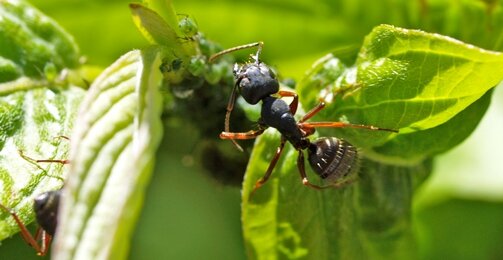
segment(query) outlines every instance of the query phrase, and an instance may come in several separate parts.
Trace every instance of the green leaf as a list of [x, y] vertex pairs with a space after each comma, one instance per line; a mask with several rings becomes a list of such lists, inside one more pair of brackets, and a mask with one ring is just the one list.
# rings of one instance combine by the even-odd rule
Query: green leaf
[[159, 68], [161, 61], [158, 49], [153, 48], [142, 51], [137, 50], [127, 53], [104, 71], [92, 85], [82, 105], [72, 137], [71, 167], [68, 180], [64, 190], [59, 224], [53, 253], [55, 258], [68, 259], [94, 259], [98, 258], [123, 259], [128, 255], [129, 242], [143, 199], [145, 187], [151, 175], [155, 153], [162, 136], [162, 129], [160, 118], [162, 103], [160, 91], [161, 75]]
[[[297, 153], [290, 145], [286, 146], [283, 155], [278, 163], [270, 180], [254, 194], [253, 199], [249, 197], [255, 183], [264, 173], [279, 142], [279, 135], [268, 130], [257, 141], [252, 154], [245, 178], [243, 190], [242, 219], [245, 240], [249, 256], [253, 259], [295, 259], [299, 258], [320, 259], [368, 259], [385, 258], [400, 259], [413, 257], [415, 253], [415, 245], [410, 225], [411, 199], [414, 190], [431, 171], [431, 161], [427, 161], [414, 166], [404, 167], [382, 164], [363, 159], [358, 181], [344, 188], [319, 191], [307, 188], [301, 184], [296, 164]], [[316, 183], [318, 177], [308, 171], [309, 179]]]
[[147, 40], [151, 43], [154, 44], [164, 45], [172, 48], [177, 47], [177, 38], [178, 36], [173, 28], [160, 16], [154, 11], [140, 4], [134, 3], [129, 4], [132, 14], [134, 23]]
[[[37, 88], [30, 90], [21, 90], [0, 97], [0, 181], [1, 185], [0, 196], [0, 203], [18, 214], [24, 223], [29, 223], [34, 220], [33, 209], [33, 197], [46, 191], [58, 189], [63, 185], [63, 179], [67, 166], [55, 163], [36, 163], [21, 156], [20, 151], [26, 156], [36, 159], [68, 159], [69, 142], [57, 136], [70, 136], [70, 132], [77, 109], [84, 94], [82, 89], [74, 87], [68, 89], [55, 91], [45, 88]], [[20, 230], [8, 213], [0, 210], [0, 241]]]
[[177, 35], [181, 35], [180, 34], [178, 26], [178, 20], [176, 12], [172, 0], [144, 0], [144, 1], [147, 5], [151, 7], [151, 9], [158, 13], [161, 18], [167, 23], [170, 28], [171, 26], [171, 30], [175, 31]]
[[[243, 191], [243, 216], [244, 234], [249, 255], [255, 258], [370, 259], [391, 258], [395, 259], [416, 258], [418, 254], [411, 224], [411, 202], [415, 189], [431, 173], [431, 156], [451, 148], [467, 137], [473, 130], [487, 108], [490, 97], [489, 90], [503, 79], [503, 54], [483, 50], [440, 35], [382, 25], [375, 28], [366, 38], [355, 65], [350, 67], [331, 55], [322, 58], [298, 85], [298, 93], [304, 107], [312, 108], [323, 99], [327, 102], [327, 107], [310, 121], [348, 121], [355, 124], [363, 124], [400, 130], [399, 134], [358, 129], [319, 129], [319, 135], [341, 137], [360, 148], [359, 153], [362, 157], [358, 180], [340, 189], [318, 191], [302, 186], [295, 161], [299, 153], [287, 145], [273, 172], [271, 179], [250, 198], [250, 194], [257, 180], [263, 176], [280, 141], [278, 132], [271, 128], [257, 140], [247, 171]], [[306, 166], [308, 179], [315, 184], [322, 183], [310, 168]]]
[[[183, 59], [187, 64], [190, 56], [196, 54], [196, 44], [192, 41], [187, 39], [181, 39], [184, 37], [179, 31], [178, 26], [178, 21], [170, 2], [171, 8], [167, 8], [164, 12], [168, 12], [170, 15], [169, 23], [164, 20], [157, 12], [140, 4], [133, 3], [129, 5], [132, 13], [134, 23], [146, 39], [153, 44], [157, 44], [169, 48], [174, 54], [176, 56]], [[185, 44], [181, 44], [181, 40], [185, 41]], [[175, 20], [177, 24], [173, 24]]]
[[[492, 91], [489, 91], [477, 101], [472, 104], [444, 124], [422, 131], [400, 135], [381, 146], [373, 148], [373, 153], [384, 154], [388, 157], [392, 157], [396, 162], [420, 162], [429, 156], [439, 154], [459, 144], [469, 136], [475, 129], [484, 115], [490, 103]], [[414, 149], [395, 149], [399, 146], [412, 148]], [[456, 132], [451, 130], [456, 128]]]
[[501, 234], [503, 231], [503, 223], [500, 221], [503, 217], [503, 203], [500, 201], [477, 200], [472, 198], [467, 198], [451, 197], [439, 202], [424, 208], [418, 209], [415, 219], [418, 235], [418, 243], [421, 250], [421, 259], [490, 259], [501, 258], [502, 254], [501, 247], [503, 240]]
[[77, 47], [73, 40], [60, 26], [37, 10], [23, 1], [10, 1], [6, 0], [0, 2], [0, 42], [0, 82], [6, 82], [25, 76], [32, 78], [45, 78], [44, 74], [46, 66], [53, 66], [59, 71], [65, 68], [73, 68], [77, 66], [79, 56]]
[[[501, 53], [487, 51], [446, 37], [415, 30], [407, 30], [387, 25], [377, 26], [367, 37], [354, 67], [347, 67], [332, 57], [324, 58], [299, 85], [299, 90], [303, 103], [311, 107], [318, 103], [318, 98], [325, 98], [329, 103], [319, 118], [332, 121], [342, 118], [352, 123], [372, 125], [389, 128], [400, 129], [400, 134], [392, 136], [382, 133], [349, 129], [338, 129], [329, 131], [349, 140], [352, 144], [366, 148], [376, 147], [386, 143], [386, 148], [374, 149], [381, 154], [371, 153], [367, 155], [379, 156], [390, 155], [415, 163], [452, 147], [468, 136], [471, 131], [464, 131], [463, 135], [457, 137], [457, 142], [444, 142], [435, 149], [428, 151], [422, 148], [413, 153], [406, 143], [413, 143], [421, 147], [436, 145], [438, 136], [428, 135], [424, 132], [447, 122], [476, 101], [503, 79], [503, 57]], [[460, 121], [475, 117], [471, 115], [464, 118], [458, 116], [457, 124], [451, 123], [451, 127], [460, 125]], [[485, 110], [477, 112], [478, 118], [475, 122], [479, 120]], [[331, 72], [325, 71], [331, 66], [338, 66]], [[473, 129], [473, 125], [470, 121], [467, 129]], [[313, 92], [325, 95], [315, 97]], [[426, 137], [419, 141], [418, 136]], [[422, 132], [419, 136], [412, 134]]]
[[[69, 143], [59, 136], [69, 136], [77, 109], [84, 94], [83, 90], [72, 85], [64, 72], [78, 65], [78, 50], [72, 38], [53, 21], [23, 1], [0, 1], [0, 160], [0, 203], [17, 214], [26, 225], [33, 220], [33, 198], [42, 192], [58, 189], [62, 186], [67, 167], [56, 163], [35, 163], [36, 159], [67, 159]], [[0, 241], [20, 230], [8, 212], [0, 211]]]

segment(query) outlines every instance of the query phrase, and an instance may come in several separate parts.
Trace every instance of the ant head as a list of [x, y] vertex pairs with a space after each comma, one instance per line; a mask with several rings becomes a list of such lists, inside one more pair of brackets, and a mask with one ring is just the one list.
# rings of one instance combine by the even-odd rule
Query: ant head
[[57, 217], [61, 192], [61, 190], [57, 190], [55, 191], [51, 191], [43, 193], [37, 196], [34, 200], [34, 210], [36, 214], [37, 221], [44, 230], [51, 235], [54, 235], [57, 223]]
[[245, 64], [241, 66], [235, 63], [233, 71], [236, 81], [236, 86], [239, 87], [241, 94], [246, 101], [250, 104], [255, 104], [265, 97], [278, 92], [279, 90], [279, 84], [273, 71], [266, 65], [259, 61], [259, 56], [264, 42], [256, 42], [254, 43], [248, 44], [235, 47], [219, 52], [211, 56], [208, 61], [211, 62], [217, 58], [225, 54], [236, 51], [253, 47], [257, 47], [257, 52], [252, 57], [254, 61]]
[[236, 64], [234, 67], [234, 73], [236, 80], [236, 85], [239, 87], [241, 94], [248, 104], [256, 104], [262, 99], [279, 91], [279, 83], [273, 71], [265, 64], [257, 60], [257, 62], [247, 63], [241, 66]]

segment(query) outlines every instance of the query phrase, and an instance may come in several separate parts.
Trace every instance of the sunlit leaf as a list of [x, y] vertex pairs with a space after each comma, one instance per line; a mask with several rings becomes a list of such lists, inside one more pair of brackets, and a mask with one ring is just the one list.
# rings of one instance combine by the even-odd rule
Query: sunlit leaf
[[[400, 129], [400, 133], [382, 149], [376, 148], [383, 155], [391, 155], [416, 162], [452, 147], [468, 136], [472, 131], [464, 131], [462, 136], [458, 136], [455, 142], [449, 142], [442, 146], [436, 141], [437, 135], [421, 133], [444, 124], [479, 99], [488, 91], [503, 79], [503, 57], [501, 53], [488, 51], [442, 36], [414, 30], [406, 30], [384, 25], [378, 27], [367, 37], [354, 67], [347, 67], [334, 58], [329, 57], [321, 61], [299, 85], [300, 97], [310, 108], [320, 101], [316, 98], [325, 98], [329, 104], [318, 120], [325, 121], [336, 121], [342, 118], [352, 123], [373, 125], [390, 128]], [[360, 147], [376, 147], [388, 141], [390, 135], [368, 131], [340, 129], [331, 131]], [[485, 109], [481, 109], [476, 115], [458, 116], [458, 122], [471, 120], [465, 127], [473, 130], [473, 124], [479, 121]], [[421, 148], [436, 145], [436, 150], [427, 151], [422, 148], [413, 153], [407, 143], [413, 143]], [[487, 100], [484, 106], [476, 106], [472, 109], [487, 107]], [[422, 132], [418, 135], [411, 134]]]
[[[57, 163], [36, 163], [35, 160], [60, 159], [67, 159], [69, 142], [60, 136], [69, 137], [77, 109], [84, 94], [83, 90], [72, 85], [64, 72], [78, 65], [78, 55], [77, 48], [72, 38], [53, 21], [23, 1], [0, 1], [0, 160], [0, 203], [14, 212], [27, 224], [33, 220], [33, 197], [43, 192], [60, 188], [63, 184], [64, 177], [67, 167]], [[20, 230], [8, 212], [0, 211], [0, 241]]]
[[[487, 108], [490, 94], [483, 96], [503, 78], [503, 54], [483, 50], [443, 36], [384, 25], [376, 27], [367, 37], [353, 68], [332, 56], [321, 59], [297, 86], [304, 109], [313, 107], [323, 98], [328, 106], [311, 121], [344, 121], [401, 130], [399, 134], [361, 129], [320, 129], [319, 135], [342, 137], [360, 148], [361, 167], [357, 181], [342, 188], [320, 191], [309, 189], [301, 184], [297, 167], [297, 152], [288, 145], [273, 172], [273, 177], [250, 198], [250, 193], [256, 181], [264, 174], [279, 143], [279, 136], [273, 128], [257, 140], [247, 171], [243, 192], [243, 213], [244, 233], [249, 255], [255, 258], [299, 258], [307, 256], [311, 259], [338, 259], [415, 258], [417, 254], [410, 218], [412, 196], [416, 187], [431, 173], [431, 156], [451, 148], [471, 133]], [[308, 168], [308, 176], [311, 182], [320, 183], [318, 177]]]
[[93, 259], [101, 257], [112, 259], [123, 259], [128, 255], [129, 240], [142, 203], [145, 186], [150, 177], [154, 161], [155, 152], [162, 136], [160, 117], [162, 102], [159, 90], [161, 80], [159, 52], [156, 48], [143, 51], [133, 51], [126, 54], [105, 70], [92, 85], [81, 107], [81, 111], [77, 119], [73, 136], [70, 175], [64, 190], [60, 220], [55, 242], [58, 249], [53, 252], [56, 258], [67, 259], [75, 258], [86, 259]]
[[[431, 161], [426, 161], [415, 166], [403, 167], [363, 160], [358, 181], [343, 188], [319, 191], [307, 188], [301, 184], [296, 163], [297, 152], [288, 144], [270, 180], [250, 198], [251, 191], [255, 183], [264, 173], [279, 142], [279, 136], [269, 131], [257, 140], [245, 178], [243, 190], [243, 226], [248, 255], [253, 259], [261, 258], [280, 259], [308, 258], [313, 259], [342, 259], [409, 258], [415, 256], [415, 244], [410, 224], [411, 209], [410, 208], [412, 195], [415, 189], [431, 171]], [[310, 180], [317, 183], [317, 176], [308, 172]]]
[[[176, 56], [183, 59], [187, 63], [190, 55], [194, 55], [196, 52], [196, 46], [192, 39], [184, 39], [184, 35], [179, 32], [178, 21], [172, 7], [162, 11], [170, 13], [169, 23], [155, 11], [138, 3], [133, 3], [129, 5], [132, 13], [134, 23], [147, 40], [152, 43], [167, 47]], [[177, 24], [173, 24], [175, 20]]]
[[140, 4], [134, 3], [130, 4], [130, 9], [132, 13], [134, 22], [137, 27], [147, 40], [149, 40], [153, 44], [165, 45], [172, 48], [177, 46], [177, 35], [174, 29], [168, 25], [166, 21], [154, 11]]
[[0, 82], [5, 82], [13, 80], [22, 76], [26, 76], [32, 78], [45, 78], [44, 73], [46, 66], [54, 66], [58, 71], [64, 68], [72, 68], [77, 66], [79, 57], [77, 47], [73, 40], [62, 28], [49, 18], [45, 16], [40, 12], [23, 1], [14, 1], [6, 0], [0, 2]]

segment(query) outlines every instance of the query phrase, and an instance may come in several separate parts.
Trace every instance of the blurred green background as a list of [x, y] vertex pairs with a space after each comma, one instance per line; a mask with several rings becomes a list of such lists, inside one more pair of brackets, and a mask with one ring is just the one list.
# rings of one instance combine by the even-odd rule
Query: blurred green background
[[[331, 51], [342, 48], [356, 52], [364, 37], [375, 25], [386, 23], [408, 28], [418, 28], [451, 36], [487, 49], [503, 51], [503, 13], [500, 1], [465, 0], [407, 1], [386, 0], [380, 1], [302, 1], [298, 0], [250, 1], [188, 1], [174, 0], [177, 13], [191, 15], [208, 38], [228, 47], [260, 40], [265, 42], [262, 59], [278, 68], [282, 76], [299, 79], [314, 61]], [[418, 192], [414, 202], [414, 220], [422, 259], [503, 259], [503, 169], [501, 162], [503, 147], [503, 91], [499, 86], [494, 92], [492, 104], [480, 125], [470, 138], [448, 153], [438, 156], [434, 168], [434, 173]], [[206, 174], [193, 154], [199, 142], [197, 130], [174, 119], [167, 122], [164, 139], [158, 154], [158, 164], [148, 191], [143, 212], [132, 243], [130, 259], [245, 259], [240, 223], [240, 189], [223, 186]], [[89, 64], [105, 67], [129, 50], [147, 46], [131, 19], [127, 1], [67, 0], [37, 0], [32, 3], [57, 21], [74, 36]], [[4, 241], [0, 251], [0, 259], [41, 259], [18, 237]]]

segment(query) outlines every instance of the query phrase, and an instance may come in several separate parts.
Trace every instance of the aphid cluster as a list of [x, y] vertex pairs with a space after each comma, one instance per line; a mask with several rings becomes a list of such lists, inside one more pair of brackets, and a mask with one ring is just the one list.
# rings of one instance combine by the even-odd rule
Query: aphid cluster
[[[235, 64], [234, 68], [235, 84], [229, 99], [225, 119], [224, 132], [220, 133], [220, 138], [230, 140], [240, 149], [239, 145], [236, 140], [255, 138], [261, 134], [269, 127], [277, 129], [281, 134], [281, 142], [263, 177], [256, 182], [253, 193], [269, 179], [287, 141], [298, 151], [297, 165], [303, 184], [314, 189], [319, 189], [331, 187], [339, 187], [353, 179], [357, 168], [358, 152], [356, 148], [344, 140], [334, 137], [321, 137], [313, 141], [308, 138], [314, 133], [316, 128], [324, 127], [333, 128], [341, 128], [346, 127], [397, 132], [396, 130], [366, 125], [362, 125], [339, 122], [306, 122], [324, 108], [326, 103], [322, 102], [307, 113], [298, 121], [294, 118], [298, 105], [298, 97], [295, 92], [280, 90], [278, 81], [274, 73], [267, 65], [260, 61], [259, 56], [263, 45], [262, 41], [228, 49], [215, 54], [209, 59], [212, 61], [224, 54], [247, 48], [258, 47], [252, 61], [241, 65]], [[258, 128], [247, 132], [237, 133], [230, 131], [230, 116], [235, 104], [238, 90], [247, 103], [254, 105], [261, 101], [261, 116], [258, 122]], [[320, 186], [313, 184], [308, 180], [305, 169], [304, 150], [307, 150], [309, 163], [316, 174], [327, 181], [328, 185]], [[292, 97], [293, 101], [288, 105], [281, 97]]]
[[[163, 116], [166, 122], [173, 119], [182, 120], [184, 127], [191, 126], [196, 130], [198, 135], [197, 142], [193, 144], [193, 150], [189, 156], [194, 157], [201, 163], [205, 172], [222, 184], [240, 186], [242, 182], [249, 157], [249, 153], [235, 153], [234, 148], [214, 139], [221, 132], [221, 126], [224, 122], [221, 116], [225, 112], [225, 108], [234, 83], [234, 77], [232, 73], [232, 61], [228, 59], [221, 59], [217, 62], [212, 63], [208, 62], [208, 57], [222, 49], [216, 44], [206, 39], [197, 29], [197, 25], [189, 16], [179, 15], [179, 28], [186, 36], [180, 40], [182, 44], [193, 44], [197, 46], [197, 55], [192, 56], [189, 60], [183, 60], [179, 58], [170, 59], [166, 58], [160, 68], [162, 73], [184, 73], [180, 82], [169, 82], [165, 89], [170, 92], [165, 98], [170, 100], [164, 103], [167, 105]], [[233, 121], [230, 127], [251, 126], [255, 123], [246, 117], [244, 110], [237, 106], [233, 113]], [[243, 146], [244, 150], [251, 150], [252, 144], [248, 143]]]

